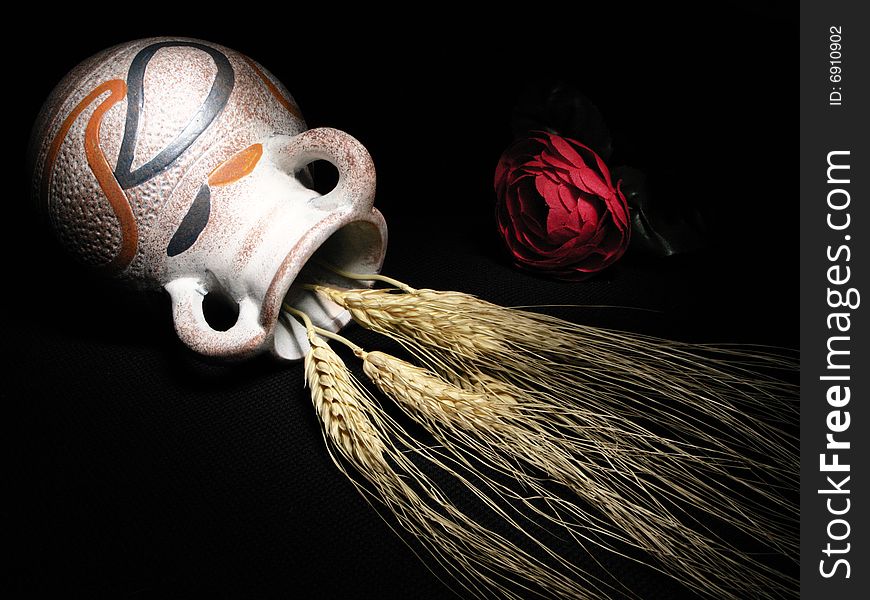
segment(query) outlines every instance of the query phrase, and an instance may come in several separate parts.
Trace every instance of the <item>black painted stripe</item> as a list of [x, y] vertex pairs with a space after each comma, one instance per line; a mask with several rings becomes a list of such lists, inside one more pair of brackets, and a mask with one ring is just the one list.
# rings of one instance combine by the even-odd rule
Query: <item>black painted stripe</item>
[[196, 241], [208, 222], [210, 211], [210, 189], [206, 183], [200, 189], [197, 195], [173, 236], [167, 248], [167, 255], [171, 257], [179, 254], [190, 248]]
[[[211, 47], [194, 42], [178, 41], [169, 41], [152, 44], [144, 48], [134, 57], [127, 75], [128, 101], [124, 135], [114, 173], [117, 180], [124, 190], [137, 186], [154, 177], [168, 167], [204, 132], [227, 104], [234, 85], [234, 72], [228, 58], [221, 52]], [[144, 104], [144, 76], [147, 65], [158, 50], [165, 47], [193, 47], [208, 53], [213, 59], [217, 69], [217, 73], [208, 95], [202, 106], [185, 127], [165, 148], [149, 161], [135, 170], [131, 170], [134, 157], [136, 142], [139, 132], [140, 117]]]

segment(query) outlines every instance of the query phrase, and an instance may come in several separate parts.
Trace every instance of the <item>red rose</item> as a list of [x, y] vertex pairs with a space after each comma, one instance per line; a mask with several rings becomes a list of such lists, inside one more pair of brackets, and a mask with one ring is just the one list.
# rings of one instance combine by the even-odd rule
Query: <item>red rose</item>
[[495, 175], [495, 189], [497, 197], [496, 216], [500, 233], [516, 264], [521, 267], [545, 272], [557, 278], [578, 280], [603, 269], [619, 259], [626, 250], [630, 236], [629, 209], [618, 182], [614, 187], [608, 168], [597, 154], [577, 141], [545, 132], [532, 132], [529, 137], [517, 140], [501, 156]]

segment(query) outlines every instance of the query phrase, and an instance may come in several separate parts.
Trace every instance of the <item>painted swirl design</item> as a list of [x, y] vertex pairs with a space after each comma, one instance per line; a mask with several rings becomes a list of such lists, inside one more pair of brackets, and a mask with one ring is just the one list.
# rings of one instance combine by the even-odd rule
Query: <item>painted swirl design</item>
[[[63, 121], [48, 150], [42, 181], [42, 196], [47, 199], [55, 163], [61, 147], [72, 126], [84, 110], [107, 92], [110, 93], [94, 111], [85, 128], [84, 149], [88, 164], [119, 222], [121, 233], [121, 244], [116, 256], [104, 267], [109, 271], [120, 272], [128, 266], [135, 256], [138, 246], [138, 228], [126, 190], [143, 184], [166, 170], [207, 130], [228, 103], [235, 83], [234, 71], [226, 55], [212, 47], [192, 41], [162, 41], [145, 47], [136, 54], [129, 67], [126, 80], [113, 79], [100, 84], [82, 99]], [[158, 50], [168, 47], [193, 47], [209, 54], [215, 63], [217, 73], [208, 95], [200, 108], [178, 135], [153, 158], [136, 169], [132, 169], [142, 110], [145, 103], [144, 85], [145, 69]], [[114, 171], [110, 166], [100, 144], [101, 124], [106, 111], [126, 97], [127, 109], [122, 141]]]

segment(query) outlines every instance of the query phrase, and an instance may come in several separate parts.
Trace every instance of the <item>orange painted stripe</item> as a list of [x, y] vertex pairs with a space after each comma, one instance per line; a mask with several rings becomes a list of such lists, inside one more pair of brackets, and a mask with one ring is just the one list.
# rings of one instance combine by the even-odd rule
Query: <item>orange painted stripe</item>
[[119, 271], [125, 268], [134, 258], [138, 245], [138, 231], [135, 218], [126, 195], [118, 183], [100, 145], [100, 132], [103, 117], [109, 109], [124, 98], [126, 94], [126, 83], [121, 80], [113, 80], [105, 83], [112, 93], [92, 114], [85, 131], [85, 150], [88, 163], [118, 219], [121, 232], [121, 247], [117, 255], [105, 268], [110, 271]]
[[281, 105], [285, 107], [293, 116], [303, 121], [301, 113], [297, 106], [291, 102], [271, 80], [258, 66], [255, 62], [246, 56], [243, 56], [244, 59], [264, 83], [271, 93]]
[[81, 113], [93, 102], [107, 91], [111, 93], [97, 108], [86, 125], [84, 147], [88, 163], [118, 220], [121, 231], [121, 247], [118, 254], [104, 268], [111, 271], [120, 271], [132, 261], [138, 245], [138, 231], [134, 216], [126, 195], [117, 182], [100, 146], [100, 130], [103, 117], [108, 110], [126, 96], [127, 86], [123, 80], [110, 80], [98, 86], [75, 107], [66, 118], [51, 144], [47, 155], [41, 189], [43, 200], [47, 202], [49, 187], [55, 162], [61, 146], [73, 124]]
[[54, 165], [61, 146], [71, 127], [82, 111], [101, 95], [111, 88], [112, 84], [118, 82], [122, 84], [126, 94], [126, 84], [122, 81], [115, 80], [109, 81], [97, 87], [82, 100], [70, 113], [63, 122], [60, 129], [53, 139], [48, 151], [46, 160], [43, 171], [45, 176], [42, 178], [41, 193], [42, 199], [47, 202], [48, 198], [48, 192]]
[[258, 143], [250, 146], [239, 152], [216, 167], [208, 176], [208, 184], [213, 187], [227, 185], [239, 180], [253, 171], [257, 164], [263, 153], [263, 145]]

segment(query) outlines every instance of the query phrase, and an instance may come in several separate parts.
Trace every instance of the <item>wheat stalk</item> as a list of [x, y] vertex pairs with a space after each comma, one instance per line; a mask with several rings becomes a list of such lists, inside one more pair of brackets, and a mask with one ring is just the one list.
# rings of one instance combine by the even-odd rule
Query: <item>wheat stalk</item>
[[311, 391], [312, 401], [328, 438], [344, 457], [355, 465], [364, 466], [362, 470], [382, 473], [388, 470], [384, 457], [384, 443], [370, 419], [363, 412], [360, 405], [365, 393], [353, 379], [343, 363], [326, 342], [316, 335], [309, 335], [311, 349], [305, 359], [305, 371], [306, 383]]

